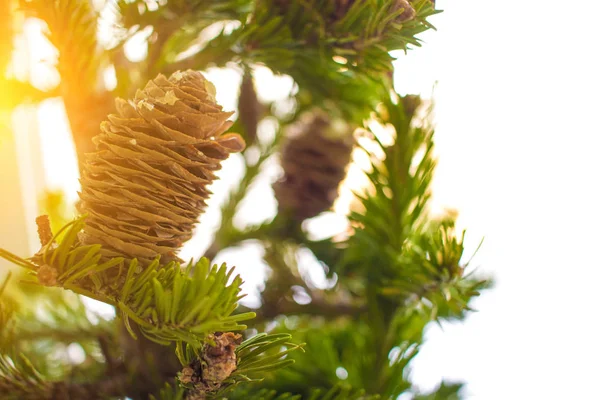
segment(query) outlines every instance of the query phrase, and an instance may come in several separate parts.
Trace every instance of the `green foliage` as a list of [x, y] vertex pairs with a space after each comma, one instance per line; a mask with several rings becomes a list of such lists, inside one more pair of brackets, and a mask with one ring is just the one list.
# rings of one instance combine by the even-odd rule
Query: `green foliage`
[[[278, 371], [276, 376], [265, 381], [265, 386], [278, 392], [286, 391], [307, 396], [315, 389], [327, 390], [338, 385], [364, 390], [373, 395], [380, 395], [384, 398], [394, 398], [412, 387], [408, 379], [408, 365], [418, 352], [422, 341], [422, 330], [431, 319], [428, 310], [416, 308], [399, 309], [388, 326], [381, 327], [373, 322], [377, 317], [364, 315], [357, 319], [337, 319], [334, 324], [311, 321], [305, 317], [287, 317], [279, 321], [276, 331], [292, 332], [295, 339], [306, 341], [305, 352], [296, 352], [290, 356], [296, 362], [284, 370]], [[305, 385], [310, 381], [310, 386]]]
[[[351, 213], [350, 220], [356, 230], [346, 243], [344, 254], [336, 269], [343, 274], [357, 273], [381, 296], [399, 305], [407, 301], [426, 299], [432, 304], [434, 314], [439, 311], [441, 317], [461, 317], [468, 308], [468, 301], [487, 285], [485, 281], [464, 276], [465, 265], [461, 265], [464, 249], [463, 242], [464, 232], [457, 236], [454, 226], [455, 216], [451, 214], [437, 219], [430, 216], [427, 209], [436, 161], [433, 154], [433, 130], [428, 121], [428, 115], [420, 119], [418, 115], [420, 100], [412, 95], [404, 98], [384, 101], [377, 118], [380, 128], [370, 132], [369, 140], [364, 140], [363, 149], [371, 159], [370, 171], [366, 173], [371, 186], [366, 194], [358, 194], [361, 204], [360, 209]], [[387, 144], [383, 135], [386, 128], [394, 131], [393, 144]]]
[[227, 331], [245, 329], [238, 322], [252, 318], [254, 313], [232, 315], [240, 298], [239, 292], [242, 281], [238, 276], [232, 279], [233, 269], [227, 271], [226, 265], [210, 267], [207, 258], [183, 268], [175, 261], [162, 266], [157, 258], [148, 267], [140, 267], [135, 259], [127, 264], [124, 259], [119, 257], [103, 260], [100, 245], [82, 246], [77, 242], [77, 235], [83, 227], [85, 218], [81, 217], [66, 225], [32, 260], [24, 260], [0, 249], [0, 256], [37, 273], [38, 282], [45, 285], [62, 287], [106, 303], [116, 306], [131, 334], [136, 337], [130, 326], [130, 320], [136, 322], [145, 336], [157, 342], [167, 344], [173, 341], [182, 341], [199, 345], [206, 334], [215, 331]]
[[185, 400], [185, 389], [180, 386], [173, 386], [167, 382], [164, 388], [162, 388], [158, 394], [158, 397], [154, 396], [155, 395], [150, 395], [150, 400]]
[[226, 400], [313, 400], [376, 400], [382, 398], [377, 395], [366, 395], [363, 390], [356, 390], [346, 385], [338, 385], [328, 390], [320, 390], [322, 389], [313, 390], [309, 396], [304, 396], [297, 394], [286, 393], [278, 394], [276, 390], [262, 389], [256, 392], [242, 391], [237, 392], [226, 398]]
[[229, 379], [232, 384], [245, 380], [250, 380], [255, 379], [257, 373], [262, 373], [276, 370], [294, 364], [293, 360], [286, 358], [287, 355], [296, 350], [301, 349], [303, 345], [298, 345], [290, 342], [292, 337], [291, 335], [283, 333], [279, 334], [269, 334], [261, 333], [245, 341], [235, 350], [238, 358], [238, 368]]
[[[52, 398], [52, 382], [67, 379], [74, 381], [83, 381], [100, 377], [105, 369], [105, 355], [99, 345], [99, 340], [114, 345], [116, 331], [114, 322], [105, 320], [87, 310], [77, 295], [56, 289], [49, 289], [45, 292], [44, 301], [31, 303], [22, 300], [27, 294], [14, 291], [9, 294], [0, 290], [0, 364], [0, 397], [11, 399], [29, 399]], [[75, 345], [81, 352], [82, 361], [73, 362], [67, 356], [67, 346]]]
[[[410, 363], [422, 346], [424, 328], [432, 321], [463, 318], [473, 297], [490, 284], [465, 272], [463, 232], [456, 232], [454, 214], [433, 218], [428, 208], [435, 165], [433, 129], [416, 96], [390, 97], [393, 58], [388, 52], [421, 46], [417, 35], [432, 27], [427, 19], [436, 13], [430, 0], [397, 1], [247, 0], [117, 0], [119, 31], [114, 49], [102, 49], [96, 38], [99, 17], [88, 0], [20, 0], [22, 10], [47, 22], [49, 39], [59, 51], [60, 86], [74, 133], [81, 130], [93, 134], [112, 105], [112, 94], [127, 96], [158, 72], [167, 74], [178, 69], [200, 69], [232, 63], [249, 72], [254, 65], [265, 65], [277, 73], [289, 74], [297, 84], [293, 110], [280, 116], [274, 104], [270, 115], [280, 126], [273, 144], [256, 143], [244, 152], [246, 171], [222, 208], [222, 223], [207, 256], [246, 239], [259, 239], [265, 247], [265, 259], [272, 271], [263, 294], [262, 317], [256, 326], [270, 332], [255, 335], [236, 348], [237, 368], [208, 399], [325, 400], [360, 400], [389, 399], [411, 392], [416, 400], [459, 399], [461, 384], [443, 384], [430, 394], [413, 390], [409, 377]], [[0, 397], [32, 399], [52, 396], [55, 381], [94, 383], [110, 362], [100, 339], [118, 349], [116, 321], [93, 323], [78, 296], [55, 295], [65, 289], [113, 305], [128, 332], [135, 337], [136, 332], [159, 344], [173, 345], [181, 363], [186, 365], [199, 356], [212, 332], [241, 330], [254, 313], [234, 313], [240, 299], [241, 279], [224, 265], [212, 267], [206, 258], [182, 267], [178, 262], [162, 263], [158, 258], [145, 267], [133, 260], [110, 256], [100, 245], [83, 246], [78, 239], [86, 219], [80, 217], [67, 225], [33, 257], [25, 260], [0, 248], [0, 256], [27, 269], [34, 282], [43, 286], [38, 294], [48, 297], [47, 304], [16, 307], [25, 301], [3, 295], [5, 284], [0, 287]], [[360, 143], [370, 162], [369, 187], [357, 197], [359, 204], [349, 216], [353, 232], [345, 242], [307, 240], [300, 227], [280, 215], [267, 224], [241, 231], [232, 224], [237, 210], [267, 159], [278, 152], [282, 129], [304, 109], [316, 106], [353, 124], [373, 117]], [[300, 271], [298, 252], [308, 247], [338, 280], [333, 289], [315, 289]], [[121, 47], [129, 37], [149, 27], [148, 56], [138, 63], [127, 60]], [[154, 400], [185, 400], [187, 390], [172, 383], [177, 371], [169, 371], [154, 387], [168, 381]], [[78, 367], [47, 356], [72, 343], [82, 346], [87, 361]], [[57, 92], [44, 93], [14, 81], [15, 99], [37, 101]], [[115, 67], [118, 88], [110, 95], [97, 83], [104, 68], [111, 64]], [[300, 304], [291, 296], [294, 288], [303, 290], [311, 303]]]
[[[160, 2], [156, 1], [126, 0], [118, 0], [117, 4], [120, 17], [120, 22], [128, 31], [137, 31], [151, 26], [156, 37], [149, 42], [149, 54], [144, 69], [144, 76], [146, 80], [160, 72], [169, 73], [179, 69], [186, 69], [191, 66], [171, 67], [175, 64], [179, 65], [178, 56], [201, 42], [200, 37], [201, 32], [213, 23], [225, 20], [245, 20], [252, 7], [252, 2], [248, 0], [176, 1]], [[225, 64], [232, 54], [227, 47], [219, 46], [218, 41], [213, 41], [209, 46], [205, 46], [201, 56], [195, 54], [194, 69], [202, 69], [211, 64]], [[129, 71], [122, 71], [119, 76], [126, 76]]]
[[170, 19], [179, 21], [181, 25], [202, 19], [215, 21], [228, 20], [243, 20], [251, 10], [253, 5], [251, 0], [210, 0], [206, 1], [198, 0], [173, 0], [166, 2], [139, 0], [118, 0], [117, 4], [125, 27], [130, 28], [138, 25], [142, 27], [150, 25], [157, 25], [161, 26], [161, 22]]
[[234, 278], [231, 284], [227, 285], [233, 273], [233, 268], [228, 273], [226, 266], [210, 266], [207, 259], [202, 259], [194, 265], [189, 264], [187, 270], [182, 270], [177, 263], [170, 263], [160, 269], [158, 259], [135, 278], [134, 274], [137, 268], [135, 261], [130, 264], [126, 282], [117, 301], [117, 307], [121, 311], [127, 327], [130, 319], [134, 320], [149, 339], [166, 344], [176, 341], [182, 341], [199, 345], [206, 334], [216, 331], [233, 331], [247, 328], [237, 323], [254, 317], [254, 313], [232, 315], [240, 298], [239, 289], [242, 282], [239, 276]]
[[[223, 381], [219, 390], [214, 393], [208, 395], [208, 399], [223, 399], [240, 391], [238, 387], [245, 387], [244, 382], [260, 382], [264, 375], [286, 367], [294, 363], [294, 360], [288, 358], [288, 354], [301, 350], [303, 345], [291, 343], [291, 335], [286, 333], [272, 334], [261, 333], [248, 339], [236, 348], [237, 368], [228, 378]], [[182, 365], [188, 365], [200, 356], [201, 349], [189, 344], [185, 345], [178, 341], [176, 351]], [[179, 393], [179, 389], [172, 389], [168, 388], [162, 398], [169, 399]]]
[[[361, 122], [386, 94], [391, 84], [388, 75], [392, 70], [390, 51], [421, 45], [417, 35], [433, 27], [426, 19], [437, 13], [429, 0], [418, 0], [411, 3], [416, 12], [414, 18], [406, 21], [400, 18], [403, 11], [392, 2], [380, 0], [356, 1], [350, 9], [340, 15], [337, 3], [314, 0], [291, 2], [268, 0], [252, 2], [247, 0], [192, 2], [169, 2], [161, 6], [156, 2], [122, 0], [120, 6], [123, 26], [130, 29], [147, 26], [160, 27], [158, 39], [149, 43], [148, 67], [153, 72], [188, 68], [203, 69], [211, 65], [222, 66], [231, 61], [244, 64], [263, 64], [277, 72], [291, 75], [300, 87], [300, 103], [324, 106], [332, 113], [336, 113], [356, 122]], [[241, 22], [233, 29], [224, 29], [215, 37], [207, 41], [200, 39], [204, 30], [213, 22], [225, 20]]]
[[58, 70], [62, 78], [68, 79], [71, 84], [77, 85], [78, 89], [87, 91], [94, 87], [98, 76], [98, 72], [103, 64], [102, 59], [103, 55], [98, 46], [96, 37], [98, 16], [88, 0], [20, 0], [21, 9], [25, 11], [27, 15], [33, 16], [42, 20], [47, 24], [47, 36], [51, 43], [55, 46], [59, 53]]
[[45, 399], [44, 393], [50, 392], [51, 384], [47, 383], [43, 377], [37, 372], [28, 359], [23, 356], [12, 359], [0, 353], [0, 394], [3, 399], [10, 400], [35, 399]]
[[436, 13], [429, 0], [419, 0], [412, 3], [417, 13], [414, 19], [400, 23], [396, 20], [402, 10], [393, 10], [394, 2], [376, 0], [358, 1], [344, 14], [336, 16], [336, 7], [340, 8], [342, 4], [315, 0], [292, 2], [283, 2], [268, 0], [258, 4], [252, 20], [232, 34], [232, 41], [238, 36], [236, 48], [240, 49], [240, 58], [247, 63], [264, 63], [275, 71], [291, 75], [303, 91], [300, 95], [307, 97], [304, 101], [323, 106], [332, 112], [340, 113], [348, 120], [359, 122], [368, 114], [385, 95], [390, 85], [387, 74], [392, 70], [392, 59], [388, 51], [402, 49], [406, 50], [408, 45], [420, 45], [416, 35], [432, 27], [425, 19]]
[[302, 396], [298, 395], [293, 395], [289, 393], [278, 394], [275, 390], [262, 389], [254, 392], [247, 390], [239, 390], [233, 393], [226, 398], [228, 400], [293, 400], [300, 400]]
[[316, 390], [306, 399], [311, 400], [375, 400], [382, 398], [378, 395], [367, 395], [364, 390], [360, 390], [354, 389], [346, 385], [341, 384], [334, 387], [327, 391], [320, 390]]
[[[357, 194], [361, 202], [361, 209], [351, 213], [350, 220], [356, 228], [354, 234], [349, 240], [342, 265], [351, 268], [367, 268], [371, 271], [367, 279], [380, 280], [392, 278], [403, 271], [397, 264], [398, 255], [402, 253], [409, 238], [425, 218], [425, 207], [430, 197], [430, 186], [435, 164], [433, 156], [433, 129], [427, 126], [412, 127], [411, 123], [413, 119], [416, 107], [412, 106], [412, 112], [406, 112], [403, 103], [394, 104], [388, 99], [378, 121], [382, 125], [388, 124], [395, 130], [394, 143], [388, 146], [375, 134], [371, 131], [367, 143], [374, 148], [361, 147], [371, 160], [370, 171], [366, 173], [371, 187], [366, 189], [371, 192], [365, 195]], [[416, 158], [421, 151], [420, 159]]]
[[463, 385], [459, 383], [452, 383], [448, 384], [444, 382], [442, 382], [439, 387], [430, 393], [422, 394], [420, 393], [415, 396], [413, 400], [459, 400], [461, 397], [461, 392]]

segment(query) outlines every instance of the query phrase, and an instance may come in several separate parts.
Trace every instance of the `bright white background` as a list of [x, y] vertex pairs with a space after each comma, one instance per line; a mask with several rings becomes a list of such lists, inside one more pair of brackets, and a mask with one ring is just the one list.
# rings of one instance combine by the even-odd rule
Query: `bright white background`
[[[438, 0], [438, 7], [446, 12], [431, 19], [439, 31], [423, 34], [424, 47], [399, 56], [395, 83], [400, 93], [419, 92], [429, 96], [436, 81], [437, 150], [440, 160], [434, 188], [434, 200], [437, 207], [454, 207], [460, 211], [460, 226], [468, 229], [469, 252], [485, 236], [484, 244], [473, 264], [494, 277], [497, 285], [474, 303], [479, 312], [470, 316], [463, 324], [435, 326], [427, 331], [428, 342], [413, 364], [413, 379], [424, 388], [434, 387], [441, 378], [467, 381], [468, 399], [600, 399], [597, 387], [600, 355], [600, 325], [598, 321], [600, 270], [599, 252], [600, 200], [599, 172], [600, 124], [598, 117], [600, 86], [598, 52], [600, 3], [596, 0], [503, 2], [478, 0]], [[38, 110], [45, 179], [49, 187], [64, 188], [73, 199], [76, 195], [77, 177], [73, 175], [74, 161], [65, 150], [65, 125], [60, 116], [60, 105], [49, 103]], [[218, 87], [220, 102], [233, 108], [239, 77], [231, 71], [213, 71], [209, 74]], [[242, 272], [249, 286], [259, 282], [263, 273], [259, 264], [243, 262], [252, 258], [234, 251], [226, 258]], [[208, 240], [204, 234], [218, 223], [218, 217], [207, 217], [198, 234], [184, 250], [184, 256], [197, 256]], [[270, 77], [265, 70], [257, 77], [263, 96], [277, 97], [289, 81]], [[268, 215], [276, 207], [271, 200], [252, 203], [252, 216]], [[234, 158], [225, 169], [234, 175], [240, 164]], [[20, 184], [25, 193], [32, 179], [24, 178]], [[22, 139], [17, 138], [15, 146], [23, 152]], [[220, 186], [228, 187], [226, 173]]]
[[597, 387], [600, 336], [598, 283], [600, 279], [599, 241], [600, 205], [600, 124], [599, 120], [600, 64], [598, 51], [600, 2], [596, 1], [528, 1], [510, 2], [453, 0], [438, 3], [446, 12], [435, 19], [439, 31], [426, 36], [426, 45], [398, 63], [398, 85], [425, 91], [419, 79], [411, 80], [418, 75], [440, 81], [436, 91], [438, 124], [437, 144], [440, 157], [435, 194], [440, 203], [459, 207], [462, 225], [468, 228], [473, 242], [485, 235], [485, 243], [475, 264], [496, 277], [497, 286], [483, 295], [475, 304], [479, 311], [462, 324], [429, 329], [429, 341], [414, 364], [414, 378], [429, 387], [441, 376], [467, 380], [471, 399], [600, 399]]

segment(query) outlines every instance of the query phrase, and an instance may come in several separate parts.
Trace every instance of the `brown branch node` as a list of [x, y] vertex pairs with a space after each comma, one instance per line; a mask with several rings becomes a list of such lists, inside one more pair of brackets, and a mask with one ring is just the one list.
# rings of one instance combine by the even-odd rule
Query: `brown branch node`
[[237, 367], [237, 361], [235, 350], [242, 342], [242, 335], [231, 332], [217, 332], [208, 336], [207, 342], [204, 346], [200, 357], [191, 362], [190, 364], [183, 368], [179, 375], [179, 380], [182, 384], [193, 388], [188, 392], [186, 400], [200, 400], [205, 399], [207, 394], [215, 391], [220, 388], [224, 380], [228, 378]]

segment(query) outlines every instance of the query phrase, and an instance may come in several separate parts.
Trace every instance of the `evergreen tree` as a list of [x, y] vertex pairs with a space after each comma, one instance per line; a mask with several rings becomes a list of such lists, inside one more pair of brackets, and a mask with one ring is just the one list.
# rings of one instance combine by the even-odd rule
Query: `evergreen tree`
[[[444, 383], [433, 393], [420, 393], [410, 382], [408, 368], [423, 342], [423, 332], [428, 323], [463, 319], [471, 302], [490, 282], [467, 273], [462, 232], [455, 231], [455, 213], [434, 217], [428, 207], [435, 164], [431, 107], [416, 95], [400, 96], [392, 90], [392, 51], [420, 46], [418, 35], [432, 26], [427, 19], [438, 12], [432, 0], [123, 0], [105, 3], [102, 15], [116, 16], [112, 44], [101, 43], [96, 36], [102, 16], [89, 0], [22, 0], [8, 4], [8, 15], [34, 17], [46, 22], [48, 38], [58, 51], [59, 87], [43, 93], [24, 82], [3, 77], [3, 85], [19, 85], [15, 103], [60, 95], [64, 101], [80, 163], [82, 189], [78, 206], [81, 216], [54, 232], [47, 217], [37, 218], [41, 249], [27, 260], [1, 249], [0, 256], [29, 271], [22, 280], [32, 285], [15, 285], [9, 273], [0, 288], [0, 398], [5, 399], [339, 399], [394, 399], [405, 393], [416, 399], [459, 399], [462, 384]], [[222, 220], [211, 246], [199, 261], [180, 260], [176, 251], [189, 239], [211, 193], [209, 188], [223, 162], [232, 152], [242, 152], [246, 172], [221, 208]], [[356, 195], [348, 217], [351, 229], [344, 237], [311, 240], [301, 223], [331, 208], [353, 156], [361, 153], [369, 162], [366, 188]], [[261, 306], [255, 310], [238, 305], [242, 281], [229, 266], [210, 264], [216, 253], [249, 240], [260, 242], [271, 273], [261, 294]], [[272, 185], [279, 211], [272, 220], [240, 230], [232, 221], [267, 161], [278, 155], [284, 175]], [[243, 72], [237, 121], [215, 101], [215, 86], [198, 71], [233, 64]], [[298, 89], [289, 100], [294, 107], [260, 103], [252, 71], [259, 64], [292, 77]], [[301, 272], [301, 252], [312, 253], [335, 285], [319, 290]], [[149, 30], [147, 58], [136, 63], [125, 58], [124, 43], [144, 29]], [[118, 317], [107, 321], [84, 308], [81, 295], [113, 306]], [[278, 123], [274, 139], [261, 138], [259, 124], [266, 117]], [[106, 68], [114, 68], [118, 84], [111, 90], [103, 86], [101, 77]], [[63, 352], [76, 347], [84, 359], [77, 364]], [[207, 40], [208, 29], [223, 28]], [[297, 301], [299, 294], [310, 301]]]

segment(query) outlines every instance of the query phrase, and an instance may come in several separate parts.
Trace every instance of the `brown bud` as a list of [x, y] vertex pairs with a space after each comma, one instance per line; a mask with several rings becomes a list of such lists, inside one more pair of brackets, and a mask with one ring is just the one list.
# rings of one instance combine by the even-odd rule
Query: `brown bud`
[[37, 276], [39, 283], [45, 286], [56, 286], [58, 283], [57, 279], [58, 277], [58, 271], [54, 268], [48, 265], [44, 264], [45, 265], [41, 265], [37, 271]]
[[205, 399], [207, 393], [213, 392], [218, 389], [237, 367], [237, 361], [235, 350], [242, 342], [242, 335], [230, 332], [218, 332], [208, 336], [207, 341], [215, 344], [206, 343], [203, 348], [200, 357], [182, 369], [179, 375], [179, 381], [187, 386], [193, 386], [189, 393], [188, 391], [187, 399]]

